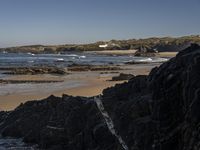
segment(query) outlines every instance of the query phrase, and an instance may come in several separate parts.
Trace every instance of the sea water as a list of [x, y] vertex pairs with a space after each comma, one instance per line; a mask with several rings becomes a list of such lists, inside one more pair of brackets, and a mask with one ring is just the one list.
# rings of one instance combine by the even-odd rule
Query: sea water
[[150, 57], [152, 58], [141, 57], [137, 57], [130, 55], [124, 55], [120, 56], [112, 55], [103, 55], [88, 53], [77, 53], [57, 54], [42, 54], [22, 53], [0, 53], [0, 67], [13, 67], [40, 66], [50, 66], [65, 67], [69, 65], [74, 63], [79, 64], [99, 65], [118, 64], [124, 64], [124, 63], [132, 61], [140, 63], [149, 62], [147, 63], [156, 62], [163, 62], [169, 60], [165, 58]]

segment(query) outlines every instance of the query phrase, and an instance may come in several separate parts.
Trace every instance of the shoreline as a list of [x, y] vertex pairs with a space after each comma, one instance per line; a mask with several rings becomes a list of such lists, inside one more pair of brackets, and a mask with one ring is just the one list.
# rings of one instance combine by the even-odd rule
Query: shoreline
[[15, 108], [22, 103], [32, 100], [38, 100], [43, 99], [51, 95], [60, 96], [64, 94], [75, 96], [82, 96], [86, 97], [95, 96], [101, 94], [104, 89], [115, 85], [116, 84], [124, 82], [128, 80], [118, 81], [108, 81], [114, 76], [118, 75], [122, 73], [137, 75], [147, 75], [151, 69], [159, 64], [142, 64], [138, 65], [123, 65], [124, 70], [118, 70], [114, 72], [112, 71], [91, 71], [71, 72], [69, 74], [62, 76], [56, 76], [48, 74], [44, 75], [12, 75], [3, 79], [10, 80], [37, 80], [35, 81], [42, 80], [63, 80], [63, 82], [53, 83], [48, 83], [36, 84], [32, 83], [18, 84], [8, 84], [0, 85], [0, 110], [11, 110]]
[[88, 79], [83, 81], [79, 80], [80, 84], [81, 82], [85, 82], [85, 85], [84, 83], [79, 86], [65, 88], [65, 89], [56, 90], [52, 92], [46, 92], [48, 93], [42, 92], [34, 92], [20, 93], [22, 92], [8, 94], [4, 95], [0, 95], [0, 110], [11, 110], [15, 108], [21, 103], [23, 103], [27, 101], [36, 100], [40, 100], [52, 95], [60, 97], [64, 94], [70, 95], [73, 96], [81, 96], [86, 97], [95, 96], [101, 94], [104, 89], [115, 85], [116, 84], [125, 82], [123, 81], [117, 81], [119, 82], [114, 81], [110, 82], [111, 81], [106, 81], [111, 78], [109, 77], [105, 78], [93, 79]]
[[[103, 50], [99, 51], [89, 51], [84, 53], [93, 53], [103, 55], [134, 55], [137, 50]], [[159, 52], [154, 54], [156, 54], [157, 55], [153, 57], [164, 57], [171, 58], [176, 56], [178, 52]]]

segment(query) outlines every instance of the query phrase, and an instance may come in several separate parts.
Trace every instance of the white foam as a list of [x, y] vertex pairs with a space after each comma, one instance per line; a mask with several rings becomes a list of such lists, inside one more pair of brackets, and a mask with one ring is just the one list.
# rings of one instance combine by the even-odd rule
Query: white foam
[[68, 54], [64, 56], [73, 57], [80, 57], [78, 55], [74, 54]]
[[138, 62], [152, 62], [154, 60], [151, 58], [145, 58], [138, 60]]
[[56, 61], [59, 62], [63, 62], [65, 60], [62, 58], [57, 58]]
[[129, 62], [133, 62], [131, 61], [138, 63], [160, 63], [168, 61], [170, 59], [164, 58], [136, 58], [134, 59], [129, 61]]
[[82, 55], [84, 56], [79, 56], [79, 58], [86, 58], [86, 56]]
[[35, 54], [31, 53], [26, 53], [29, 55], [35, 56]]
[[28, 63], [35, 63], [33, 62], [35, 61], [32, 60], [28, 61]]

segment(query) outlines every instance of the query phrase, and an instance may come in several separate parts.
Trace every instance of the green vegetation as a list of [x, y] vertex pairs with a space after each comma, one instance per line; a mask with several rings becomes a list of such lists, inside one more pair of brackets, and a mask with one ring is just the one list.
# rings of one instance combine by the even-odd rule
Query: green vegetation
[[[170, 37], [166, 37], [160, 38], [155, 37], [144, 39], [137, 39], [121, 40], [101, 41], [95, 43], [87, 44], [80, 44], [56, 45], [46, 45], [48, 46], [40, 45], [36, 45], [24, 46], [16, 47], [4, 48], [0, 49], [0, 51], [15, 52], [21, 52], [42, 53], [63, 53], [71, 51], [101, 51], [106, 49], [107, 50], [118, 50], [141, 49], [141, 47], [154, 50], [161, 51], [179, 51], [187, 47], [192, 43], [195, 43], [200, 44], [200, 36], [198, 35], [194, 35], [190, 36], [186, 36], [177, 38]], [[99, 45], [105, 45], [106, 43], [107, 47], [103, 48], [99, 47]]]

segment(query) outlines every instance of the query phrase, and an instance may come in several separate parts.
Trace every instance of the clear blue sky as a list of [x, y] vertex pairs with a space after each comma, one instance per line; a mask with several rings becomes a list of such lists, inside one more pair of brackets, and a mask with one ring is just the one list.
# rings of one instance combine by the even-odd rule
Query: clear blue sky
[[83, 43], [92, 42], [100, 40], [121, 39], [138, 38], [142, 38], [156, 36], [178, 36], [196, 34], [200, 34], [200, 0], [0, 0], [0, 47], [19, 45], [38, 44], [52, 44], [75, 43]]

